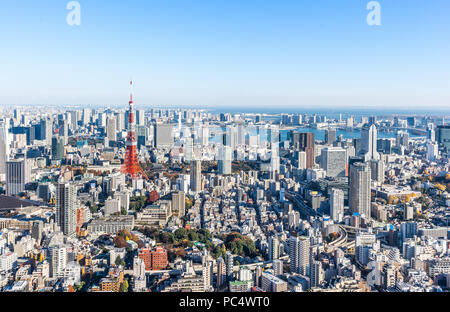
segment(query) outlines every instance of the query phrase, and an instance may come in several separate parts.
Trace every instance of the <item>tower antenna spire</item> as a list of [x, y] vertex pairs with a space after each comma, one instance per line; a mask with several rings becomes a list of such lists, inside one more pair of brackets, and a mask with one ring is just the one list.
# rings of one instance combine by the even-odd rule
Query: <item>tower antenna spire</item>
[[130, 82], [130, 103], [134, 102], [133, 101], [133, 81], [131, 77]]

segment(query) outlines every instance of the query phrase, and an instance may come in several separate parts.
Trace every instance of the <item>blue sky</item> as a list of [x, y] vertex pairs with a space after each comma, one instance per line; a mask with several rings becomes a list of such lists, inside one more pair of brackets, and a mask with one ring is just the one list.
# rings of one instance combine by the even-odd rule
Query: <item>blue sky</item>
[[135, 80], [135, 98], [137, 106], [266, 107], [399, 107], [450, 107], [450, 0], [381, 0], [381, 26], [369, 26], [366, 22], [368, 0], [141, 0], [116, 1], [81, 0], [81, 26], [69, 26], [66, 22], [68, 0], [0, 0], [0, 105], [127, 105], [130, 76]]

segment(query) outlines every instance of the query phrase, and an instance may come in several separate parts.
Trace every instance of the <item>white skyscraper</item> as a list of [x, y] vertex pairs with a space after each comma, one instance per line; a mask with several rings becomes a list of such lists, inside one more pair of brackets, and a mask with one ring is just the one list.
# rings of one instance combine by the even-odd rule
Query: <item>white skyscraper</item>
[[52, 246], [49, 248], [50, 262], [50, 269], [51, 277], [56, 278], [64, 277], [64, 271], [67, 265], [68, 260], [67, 253], [67, 247], [65, 246]]
[[298, 169], [307, 169], [307, 156], [306, 152], [302, 151], [298, 151]]
[[350, 178], [349, 176], [350, 184], [349, 196], [350, 198], [350, 208], [353, 213], [358, 213], [362, 216], [365, 216], [366, 218], [370, 218], [371, 189], [371, 171], [370, 166], [366, 163], [356, 163], [350, 166]]
[[270, 177], [271, 179], [275, 179], [276, 177], [276, 175], [280, 173], [280, 159], [277, 148], [272, 148], [271, 158], [270, 167], [271, 169], [270, 173]]
[[9, 144], [10, 146], [8, 127], [9, 129], [9, 120], [7, 119], [4, 119], [0, 120], [0, 180], [5, 180], [6, 170], [6, 161], [8, 160], [9, 156]]
[[360, 154], [364, 156], [364, 160], [367, 161], [372, 159], [376, 160], [380, 160], [380, 156], [377, 150], [377, 127], [373, 124], [369, 126], [365, 126], [361, 131], [361, 149]]
[[431, 142], [430, 141], [427, 145], [427, 160], [431, 161], [435, 161], [439, 153], [438, 144]]
[[290, 266], [291, 272], [298, 273], [304, 275], [309, 275], [310, 259], [310, 237], [301, 236], [303, 237], [296, 236], [292, 236], [289, 240], [289, 250]]
[[269, 260], [279, 259], [279, 239], [275, 236], [271, 236], [269, 239]]
[[321, 167], [325, 170], [328, 177], [346, 177], [347, 154], [346, 150], [342, 148], [338, 147], [329, 147], [321, 149]]
[[342, 222], [344, 213], [344, 192], [340, 189], [332, 189], [330, 199], [330, 211], [331, 219], [338, 223]]
[[220, 175], [221, 174], [226, 175], [230, 175], [232, 172], [232, 152], [231, 147], [227, 146], [223, 146], [219, 151], [218, 170]]

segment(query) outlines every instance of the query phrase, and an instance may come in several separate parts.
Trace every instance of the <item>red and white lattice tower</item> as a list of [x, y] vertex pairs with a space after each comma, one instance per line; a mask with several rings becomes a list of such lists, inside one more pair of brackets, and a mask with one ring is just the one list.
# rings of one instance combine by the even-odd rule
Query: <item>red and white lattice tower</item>
[[140, 165], [138, 160], [137, 149], [136, 135], [135, 128], [135, 114], [134, 107], [132, 90], [132, 86], [133, 82], [131, 80], [130, 85], [130, 96], [128, 116], [128, 126], [127, 131], [128, 131], [126, 143], [126, 152], [123, 165], [120, 172], [129, 176], [133, 179], [144, 178], [148, 180], [147, 176]]

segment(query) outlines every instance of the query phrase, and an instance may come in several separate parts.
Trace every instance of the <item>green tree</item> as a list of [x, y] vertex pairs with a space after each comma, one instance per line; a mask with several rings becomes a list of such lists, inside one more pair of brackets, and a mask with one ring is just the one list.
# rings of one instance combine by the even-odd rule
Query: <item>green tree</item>
[[120, 256], [117, 256], [115, 261], [115, 265], [118, 266], [125, 266], [125, 262], [121, 258]]
[[120, 292], [128, 292], [129, 285], [127, 280], [125, 278], [124, 280], [120, 287]]

